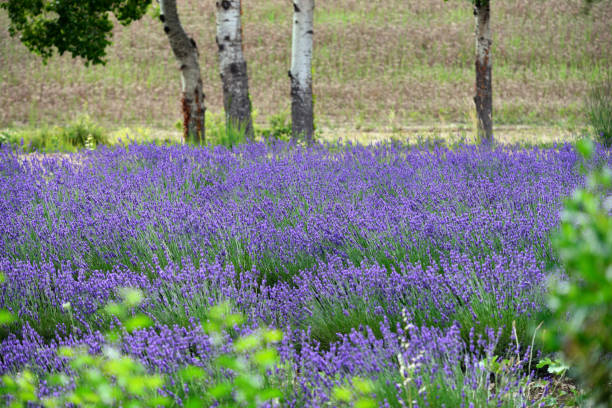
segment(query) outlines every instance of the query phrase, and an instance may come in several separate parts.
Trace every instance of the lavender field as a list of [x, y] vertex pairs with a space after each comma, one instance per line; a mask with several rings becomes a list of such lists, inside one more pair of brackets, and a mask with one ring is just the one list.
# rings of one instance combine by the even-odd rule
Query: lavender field
[[[548, 311], [544, 299], [550, 274], [560, 274], [550, 235], [557, 228], [564, 198], [585, 182], [582, 160], [571, 145], [539, 148], [457, 146], [423, 149], [395, 144], [371, 146], [319, 145], [309, 148], [280, 143], [271, 145], [254, 143], [229, 150], [223, 147], [130, 145], [68, 155], [27, 156], [10, 149], [0, 149], [0, 270], [7, 280], [0, 287], [0, 308], [13, 312], [17, 321], [0, 328], [0, 374], [14, 373], [26, 366], [39, 373], [71, 372], [57, 348], [66, 345], [83, 345], [98, 354], [106, 341], [103, 333], [118, 323], [98, 311], [117, 297], [117, 288], [140, 288], [146, 297], [139, 309], [155, 323], [151, 327], [122, 335], [121, 348], [151, 370], [174, 379], [160, 391], [180, 407], [188, 390], [204, 386], [173, 375], [185, 365], [198, 365], [215, 377], [229, 374], [213, 370], [210, 361], [228, 345], [215, 345], [201, 326], [211, 306], [227, 300], [235, 311], [246, 315], [246, 325], [234, 329], [247, 334], [262, 325], [281, 329], [285, 335], [278, 347], [280, 361], [265, 378], [284, 394], [267, 406], [308, 407], [342, 406], [332, 399], [332, 389], [356, 376], [372, 380], [377, 407], [490, 407], [544, 406], [551, 389], [546, 373], [536, 370], [535, 363], [541, 354], [532, 332]], [[611, 163], [610, 150], [597, 149], [596, 160]], [[54, 394], [62, 389], [41, 383], [40, 393]], [[501, 367], [492, 367], [493, 355], [509, 362]]]

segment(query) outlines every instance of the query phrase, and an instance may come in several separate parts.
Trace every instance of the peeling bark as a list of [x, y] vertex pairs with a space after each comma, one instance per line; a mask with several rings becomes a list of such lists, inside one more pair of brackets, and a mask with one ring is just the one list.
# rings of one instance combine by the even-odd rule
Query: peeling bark
[[292, 51], [291, 69], [289, 75], [291, 82], [292, 114], [292, 136], [294, 140], [304, 138], [308, 144], [312, 144], [314, 140], [314, 116], [313, 107], [312, 74], [313, 32], [314, 0], [293, 0], [294, 16], [293, 20]]
[[224, 107], [228, 124], [244, 130], [247, 137], [253, 140], [254, 134], [251, 112], [251, 104], [249, 93], [247, 66], [243, 53], [241, 18], [241, 0], [223, 0], [216, 3], [217, 11], [217, 42], [219, 54], [220, 71], [223, 87]]
[[489, 144], [493, 142], [492, 103], [492, 75], [491, 50], [492, 40], [490, 26], [490, 0], [475, 0], [474, 11], [476, 22], [476, 57], [475, 68], [476, 72], [475, 93], [474, 99], [478, 121], [478, 134], [481, 142]]
[[205, 98], [198, 59], [199, 55], [195, 41], [187, 35], [182, 26], [177, 11], [176, 0], [158, 0], [160, 7], [160, 20], [163, 24], [164, 31], [168, 37], [171, 48], [180, 67], [182, 83], [182, 104], [184, 137], [185, 141], [191, 140], [197, 143], [202, 143], [205, 139]]

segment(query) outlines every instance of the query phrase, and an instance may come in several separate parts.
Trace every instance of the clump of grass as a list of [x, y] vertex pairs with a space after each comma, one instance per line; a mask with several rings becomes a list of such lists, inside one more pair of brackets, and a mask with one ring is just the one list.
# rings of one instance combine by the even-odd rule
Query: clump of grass
[[224, 146], [230, 149], [247, 141], [246, 132], [246, 126], [235, 124], [225, 118], [225, 115], [221, 113], [217, 114], [208, 112], [207, 110], [205, 122], [206, 128], [205, 143], [209, 145], [219, 145]]
[[612, 146], [612, 73], [609, 73], [605, 78], [593, 84], [587, 97], [586, 102], [586, 108], [588, 119], [596, 134], [599, 141], [607, 147]]
[[[311, 302], [309, 307], [313, 313], [305, 322], [305, 326], [310, 327], [311, 338], [319, 342], [323, 349], [329, 349], [330, 344], [339, 340], [338, 334], [347, 334], [354, 330], [360, 330], [369, 327], [377, 338], [381, 338], [380, 324], [384, 321], [385, 315], [393, 328], [401, 319], [401, 315], [388, 312], [389, 305], [385, 305], [380, 308], [380, 314], [374, 311], [373, 301], [357, 296], [352, 296], [348, 299], [340, 300], [334, 300], [322, 298]], [[382, 304], [385, 299], [378, 299]]]
[[292, 125], [290, 116], [288, 110], [284, 110], [276, 114], [269, 116], [268, 121], [268, 128], [263, 129], [259, 132], [261, 136], [265, 139], [272, 139], [286, 141], [290, 140], [292, 135]]
[[94, 122], [89, 115], [81, 115], [71, 122], [63, 126], [32, 128], [23, 129], [12, 131], [6, 131], [1, 134], [0, 143], [6, 143], [15, 146], [21, 146], [26, 152], [74, 152], [84, 148], [93, 149], [101, 145], [109, 145], [109, 139], [106, 130]]

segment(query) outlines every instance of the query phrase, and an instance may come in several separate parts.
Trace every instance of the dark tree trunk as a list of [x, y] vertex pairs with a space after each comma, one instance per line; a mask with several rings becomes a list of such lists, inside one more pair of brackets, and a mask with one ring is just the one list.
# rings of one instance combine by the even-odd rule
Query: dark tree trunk
[[476, 19], [476, 58], [475, 67], [476, 71], [475, 94], [474, 99], [478, 122], [478, 135], [481, 142], [489, 144], [493, 142], [492, 101], [492, 75], [491, 52], [492, 39], [490, 28], [490, 0], [475, 0], [474, 11]]
[[199, 55], [195, 41], [187, 35], [181, 24], [176, 7], [176, 0], [159, 0], [160, 10], [160, 19], [170, 44], [171, 48], [180, 67], [182, 83], [182, 103], [184, 139], [193, 141], [201, 144], [205, 139], [205, 98], [198, 59]]
[[309, 145], [314, 142], [314, 123], [312, 79], [313, 24], [314, 8], [314, 0], [294, 0], [293, 6], [294, 10], [291, 69], [289, 73], [291, 81], [292, 115], [292, 136], [295, 141], [303, 137]]
[[236, 127], [244, 131], [247, 137], [252, 139], [254, 135], [251, 112], [251, 104], [249, 93], [247, 66], [243, 53], [241, 18], [241, 0], [223, 0], [217, 2], [217, 42], [219, 53], [220, 71], [223, 87], [224, 106], [228, 125]]

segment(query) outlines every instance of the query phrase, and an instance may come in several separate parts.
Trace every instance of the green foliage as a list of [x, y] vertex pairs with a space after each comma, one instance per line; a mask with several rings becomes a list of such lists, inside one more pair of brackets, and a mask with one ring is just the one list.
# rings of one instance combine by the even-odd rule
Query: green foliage
[[365, 379], [358, 377], [353, 377], [350, 381], [346, 381], [346, 384], [341, 386], [335, 386], [332, 390], [333, 401], [340, 407], [369, 408], [375, 408], [377, 405], [375, 399], [370, 396], [374, 391], [374, 385], [371, 380]]
[[[132, 358], [121, 353], [118, 346], [113, 346], [113, 341], [118, 340], [118, 336], [112, 335], [110, 344], [104, 347], [102, 355], [91, 354], [86, 347], [75, 348], [62, 347], [58, 350], [58, 354], [68, 359], [70, 367], [75, 374], [72, 379], [64, 374], [48, 374], [45, 378], [47, 385], [63, 387], [69, 391], [46, 397], [40, 397], [37, 392], [39, 379], [33, 372], [27, 369], [15, 375], [3, 375], [0, 385], [0, 395], [8, 395], [12, 397], [10, 407], [27, 406], [31, 403], [41, 404], [45, 407], [62, 407], [72, 403], [76, 406], [101, 407], [128, 406], [167, 406], [170, 402], [169, 398], [160, 396], [157, 391], [166, 381], [160, 374], [149, 374], [143, 364]], [[147, 317], [139, 314], [128, 316], [128, 311], [139, 304], [143, 297], [139, 291], [131, 289], [121, 290], [122, 302], [108, 305], [106, 311], [120, 319], [128, 330], [133, 330], [148, 326]]]
[[268, 119], [269, 124], [268, 128], [262, 130], [260, 134], [265, 139], [271, 138], [272, 139], [286, 141], [290, 140], [292, 135], [292, 128], [291, 119], [288, 111], [286, 110], [277, 114], [271, 115]]
[[12, 36], [17, 36], [29, 50], [41, 56], [45, 61], [53, 55], [55, 48], [61, 56], [66, 52], [71, 53], [73, 57], [83, 57], [86, 64], [92, 63], [97, 64], [104, 63], [106, 49], [111, 42], [113, 23], [110, 17], [111, 12], [121, 24], [126, 25], [141, 18], [147, 10], [151, 0], [82, 0], [78, 1], [64, 0], [49, 1], [37, 0], [8, 0], [0, 4], [0, 7], [6, 9], [10, 20], [9, 31]]
[[570, 367], [560, 359], [551, 360], [551, 359], [547, 357], [539, 361], [536, 367], [541, 368], [547, 367], [547, 373], [559, 376], [563, 376], [567, 371]]
[[[279, 400], [282, 396], [281, 390], [271, 386], [266, 374], [268, 370], [276, 366], [279, 362], [278, 350], [272, 345], [282, 339], [282, 332], [278, 330], [259, 329], [249, 334], [244, 335], [235, 340], [233, 353], [224, 354], [216, 358], [213, 364], [218, 369], [228, 369], [233, 373], [233, 378], [218, 381], [209, 388], [207, 392], [224, 406], [241, 407], [256, 407], [271, 400]], [[223, 303], [212, 308], [209, 313], [209, 320], [204, 326], [205, 330], [212, 336], [214, 342], [219, 344], [225, 340], [220, 334], [242, 323], [244, 318], [240, 315], [230, 313], [230, 307], [228, 303]], [[200, 395], [193, 395], [188, 399], [187, 406], [202, 406], [207, 400]]]
[[28, 152], [74, 152], [83, 148], [93, 149], [97, 146], [109, 144], [109, 140], [106, 130], [97, 124], [87, 115], [81, 115], [73, 121], [64, 126], [44, 127], [36, 129], [23, 129], [15, 131], [6, 131], [0, 134], [0, 143], [6, 143], [15, 146], [23, 145], [23, 149]]
[[[91, 354], [86, 347], [78, 348], [61, 347], [57, 353], [67, 359], [74, 375], [70, 377], [62, 373], [47, 375], [44, 379], [47, 385], [62, 387], [65, 391], [54, 395], [41, 397], [38, 393], [40, 379], [34, 372], [28, 369], [14, 375], [5, 375], [0, 378], [0, 396], [9, 396], [11, 407], [22, 407], [37, 404], [51, 408], [62, 407], [72, 403], [76, 406], [101, 407], [139, 406], [150, 407], [169, 406], [173, 401], [159, 394], [158, 390], [165, 386], [170, 388], [176, 380], [162, 374], [150, 373], [142, 363], [122, 353], [118, 344], [122, 334], [121, 329], [107, 333], [108, 345], [104, 347], [102, 355]], [[278, 389], [270, 386], [266, 373], [279, 364], [279, 356], [274, 344], [282, 339], [282, 333], [278, 330], [260, 329], [235, 339], [233, 351], [219, 356], [213, 361], [213, 371], [217, 373], [230, 371], [231, 376], [212, 376], [201, 367], [187, 366], [176, 374], [180, 383], [189, 383], [190, 392], [184, 400], [187, 407], [209, 406], [218, 403], [222, 406], [241, 407], [257, 407], [268, 401], [281, 399], [282, 393]], [[124, 329], [129, 332], [150, 326], [152, 322], [146, 315], [131, 313], [142, 303], [143, 295], [139, 290], [126, 288], [119, 291], [121, 302], [108, 304], [104, 309], [105, 313], [121, 321]], [[226, 334], [245, 321], [242, 315], [231, 313], [230, 303], [222, 303], [210, 309], [204, 327], [217, 346], [226, 341]], [[64, 304], [66, 309], [70, 309], [70, 304]]]
[[206, 117], [205, 121], [206, 127], [206, 144], [211, 145], [221, 145], [231, 149], [232, 147], [246, 142], [246, 126], [244, 125], [233, 124], [228, 119], [227, 122], [224, 114], [214, 114], [206, 111]]
[[608, 73], [607, 77], [593, 84], [586, 99], [586, 108], [588, 119], [598, 138], [601, 143], [608, 147], [612, 146], [612, 73]]
[[[561, 349], [564, 358], [575, 370], [579, 380], [584, 384], [595, 406], [606, 406], [612, 399], [612, 339], [609, 332], [612, 325], [612, 197], [609, 195], [612, 187], [612, 171], [606, 167], [595, 169], [589, 177], [587, 187], [576, 191], [566, 203], [562, 218], [562, 223], [554, 242], [567, 275], [566, 279], [552, 281], [549, 302], [553, 315], [544, 334], [544, 338], [552, 349]], [[587, 158], [591, 156], [593, 149], [591, 142], [584, 140], [577, 145], [580, 152]]]
[[[0, 309], [0, 327], [7, 325], [13, 322], [14, 320], [14, 316], [8, 311], [4, 309]], [[0, 284], [4, 283], [5, 279], [4, 275], [0, 272]]]

